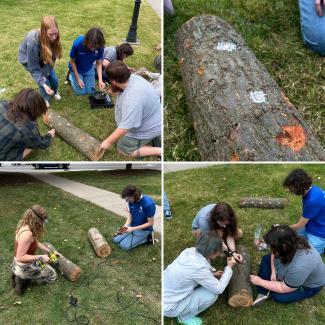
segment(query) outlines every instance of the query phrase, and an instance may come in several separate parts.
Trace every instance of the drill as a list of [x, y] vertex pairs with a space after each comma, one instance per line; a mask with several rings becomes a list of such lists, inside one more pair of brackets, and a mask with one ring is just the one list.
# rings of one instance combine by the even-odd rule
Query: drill
[[[59, 265], [58, 255], [53, 251], [52, 251], [48, 254], [49, 260], [50, 258], [49, 263], [56, 267], [60, 266]], [[38, 267], [42, 270], [46, 269], [45, 268], [45, 262], [44, 264], [43, 260], [41, 256], [35, 263], [37, 267]]]

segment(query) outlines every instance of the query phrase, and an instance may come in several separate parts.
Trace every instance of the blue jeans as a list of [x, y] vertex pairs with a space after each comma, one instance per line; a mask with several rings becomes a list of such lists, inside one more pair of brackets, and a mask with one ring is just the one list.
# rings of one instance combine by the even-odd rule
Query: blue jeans
[[[294, 291], [289, 293], [281, 293], [271, 292], [271, 298], [276, 301], [280, 303], [290, 303], [302, 300], [313, 296], [319, 292], [323, 288], [321, 287], [313, 288], [309, 288], [301, 286]], [[259, 273], [258, 275], [265, 280], [270, 280], [271, 274], [271, 254], [263, 256], [260, 266]], [[268, 290], [262, 287], [257, 286], [258, 294], [267, 294]]]
[[84, 83], [84, 88], [80, 88], [74, 76], [74, 72], [70, 72], [69, 79], [71, 83], [72, 88], [74, 89], [75, 93], [77, 96], [89, 94], [91, 95], [94, 93], [95, 87], [95, 69], [93, 68], [87, 72], [82, 74], [78, 73], [79, 77]]
[[[58, 78], [53, 68], [50, 71], [50, 74], [46, 80], [46, 82], [45, 82], [54, 92], [55, 94], [58, 90], [58, 85], [59, 83]], [[50, 101], [51, 95], [48, 95], [45, 90], [43, 86], [39, 88], [41, 96], [45, 99], [44, 100]]]
[[163, 211], [170, 211], [170, 206], [167, 196], [166, 192], [163, 192]]
[[[303, 41], [307, 47], [313, 51], [322, 55], [325, 55], [325, 14], [321, 17], [318, 16], [315, 9], [314, 0], [299, 0], [300, 19], [301, 29]], [[323, 11], [325, 11], [324, 7], [322, 4]]]
[[325, 238], [318, 237], [307, 232], [305, 228], [301, 228], [303, 229], [299, 229], [297, 232], [298, 235], [301, 236], [305, 237], [310, 245], [314, 246], [314, 248], [320, 253], [318, 254], [323, 254], [325, 249]]
[[147, 239], [151, 231], [141, 230], [136, 230], [131, 233], [126, 233], [113, 237], [113, 242], [119, 244], [119, 247], [124, 250], [130, 250], [135, 247], [145, 243], [147, 243]]

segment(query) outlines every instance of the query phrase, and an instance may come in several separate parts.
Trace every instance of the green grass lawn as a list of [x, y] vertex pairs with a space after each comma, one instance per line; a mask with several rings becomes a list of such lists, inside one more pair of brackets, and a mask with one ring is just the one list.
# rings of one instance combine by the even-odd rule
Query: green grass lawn
[[[239, 242], [247, 247], [251, 256], [253, 273], [258, 272], [258, 264], [261, 258], [269, 250], [258, 252], [253, 245], [255, 228], [260, 224], [264, 224], [264, 234], [273, 223], [292, 224], [301, 216], [301, 198], [292, 195], [282, 187], [282, 182], [289, 172], [298, 166], [303, 168], [314, 178], [314, 184], [324, 188], [325, 184], [324, 171], [324, 165], [305, 165], [277, 164], [271, 165], [263, 164], [253, 165], [223, 165], [191, 170], [175, 172], [165, 174], [165, 191], [167, 192], [174, 218], [164, 224], [164, 268], [174, 260], [184, 249], [195, 245], [195, 240], [191, 233], [191, 222], [200, 208], [210, 203], [225, 201], [233, 207], [237, 216], [239, 225], [243, 229], [244, 237]], [[270, 301], [256, 309], [250, 308], [237, 309], [230, 307], [227, 303], [227, 292], [223, 293], [214, 305], [201, 314], [205, 324], [259, 325], [284, 324], [324, 324], [325, 318], [325, 291], [323, 290], [319, 295], [299, 303], [284, 305]], [[239, 198], [247, 196], [268, 197], [283, 197], [289, 199], [289, 204], [285, 209], [277, 210], [255, 209], [239, 209]], [[218, 269], [223, 269], [226, 263], [225, 258], [220, 258], [214, 263]], [[165, 318], [165, 324], [177, 324], [175, 319]], [[257, 293], [254, 288], [254, 298]]]
[[197, 146], [192, 122], [190, 118], [175, 50], [175, 33], [182, 24], [194, 16], [201, 14], [213, 14], [222, 18], [232, 25], [243, 37], [259, 59], [296, 107], [302, 112], [322, 144], [325, 144], [324, 128], [325, 106], [325, 100], [324, 83], [325, 75], [323, 67], [324, 58], [308, 50], [303, 44], [300, 32], [298, 1], [276, 0], [221, 0], [217, 1], [209, 0], [174, 0], [175, 10], [175, 16], [165, 16], [164, 27], [164, 67], [165, 79], [164, 83], [165, 123], [165, 160], [171, 161], [197, 161], [201, 159]]
[[[66, 319], [66, 312], [69, 305], [69, 294], [77, 296], [80, 303], [76, 310], [77, 316], [84, 315], [89, 318], [91, 324], [155, 324], [154, 321], [139, 316], [131, 315], [131, 312], [145, 315], [160, 321], [161, 270], [160, 245], [149, 246], [143, 245], [129, 252], [121, 251], [111, 240], [114, 232], [122, 223], [122, 218], [92, 204], [34, 179], [20, 174], [10, 174], [10, 178], [0, 176], [0, 205], [2, 213], [0, 219], [0, 324], [70, 324]], [[49, 215], [49, 221], [43, 241], [52, 243], [62, 254], [81, 267], [82, 271], [81, 278], [75, 283], [70, 282], [62, 276], [54, 284], [41, 286], [34, 286], [21, 297], [15, 295], [10, 286], [9, 275], [10, 266], [13, 256], [13, 249], [15, 228], [25, 209], [36, 203], [45, 207]], [[90, 227], [97, 227], [108, 241], [112, 248], [112, 254], [106, 259], [102, 259], [96, 256], [87, 236]], [[124, 286], [122, 306], [117, 303], [117, 294]], [[141, 294], [141, 298], [135, 298], [136, 294]], [[107, 260], [106, 264], [99, 263]], [[20, 301], [22, 304], [13, 304]], [[127, 289], [136, 290], [132, 292]]]
[[[75, 38], [81, 34], [85, 34], [92, 26], [99, 26], [103, 29], [107, 45], [119, 45], [127, 34], [131, 21], [134, 5], [134, 1], [125, 0], [121, 1], [115, 0], [110, 1], [100, 0], [93, 2], [85, 0], [64, 1], [48, 0], [41, 1], [33, 0], [5, 0], [0, 2], [0, 10], [1, 14], [0, 27], [1, 36], [0, 41], [1, 53], [0, 88], [6, 88], [7, 92], [0, 94], [0, 99], [10, 99], [23, 88], [30, 87], [37, 90], [37, 86], [30, 75], [18, 62], [18, 47], [29, 30], [39, 28], [42, 17], [46, 15], [54, 15], [59, 25], [64, 58], [56, 62], [55, 69], [59, 79], [59, 91], [62, 97], [62, 102], [51, 101], [51, 108], [58, 111], [71, 122], [100, 141], [105, 139], [115, 128], [114, 109], [104, 109], [90, 110], [87, 96], [79, 97], [75, 96], [71, 86], [64, 85], [67, 72], [67, 64], [69, 60], [69, 52]], [[154, 71], [153, 61], [158, 52], [153, 49], [160, 41], [160, 20], [146, 1], [142, 1], [139, 15], [137, 35], [141, 42], [141, 46], [134, 46], [134, 54], [125, 61], [130, 66], [136, 68], [145, 66], [149, 71]], [[85, 160], [88, 159], [58, 137], [57, 136], [49, 149], [44, 151], [37, 150], [30, 156], [28, 160], [49, 161], [66, 161]], [[104, 155], [103, 160], [125, 160], [124, 156], [119, 155], [114, 148]], [[48, 132], [47, 128], [40, 119], [39, 124], [42, 133]]]
[[107, 171], [99, 171], [89, 172], [85, 171], [65, 173], [58, 173], [57, 176], [67, 178], [71, 180], [83, 183], [91, 186], [95, 186], [99, 188], [121, 194], [124, 187], [130, 184], [136, 185], [142, 189], [142, 193], [153, 197], [156, 203], [157, 204], [161, 204], [161, 171], [153, 170], [109, 170]]

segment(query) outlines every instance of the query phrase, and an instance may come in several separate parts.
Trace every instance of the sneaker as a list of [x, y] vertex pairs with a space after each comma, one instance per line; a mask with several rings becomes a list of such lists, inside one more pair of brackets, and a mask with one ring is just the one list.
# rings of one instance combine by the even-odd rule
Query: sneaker
[[45, 100], [46, 107], [49, 108], [50, 106], [49, 101], [47, 100]]
[[62, 100], [61, 99], [61, 95], [60, 97], [59, 93], [55, 92], [57, 93], [54, 93], [53, 97], [58, 101]]
[[252, 305], [252, 307], [256, 307], [262, 304], [269, 298], [270, 294], [270, 292], [268, 292], [267, 295], [262, 294], [258, 294], [258, 295]]
[[15, 288], [16, 285], [15, 280], [16, 277], [14, 273], [12, 271], [11, 276], [11, 282], [12, 288]]
[[198, 317], [194, 317], [186, 320], [183, 320], [179, 317], [177, 317], [177, 319], [178, 323], [186, 325], [201, 325], [203, 324], [202, 319]]
[[26, 281], [17, 276], [15, 278], [15, 290], [18, 295], [23, 295], [27, 288]]
[[172, 215], [171, 211], [169, 210], [165, 210], [164, 212], [164, 216], [166, 220], [169, 220], [173, 218]]

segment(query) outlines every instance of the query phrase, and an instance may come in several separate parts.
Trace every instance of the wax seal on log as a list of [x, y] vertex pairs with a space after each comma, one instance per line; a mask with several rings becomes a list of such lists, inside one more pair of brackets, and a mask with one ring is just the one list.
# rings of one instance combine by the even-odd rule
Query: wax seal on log
[[207, 161], [325, 161], [325, 154], [324, 149], [317, 139], [299, 111], [290, 103], [274, 80], [258, 60], [240, 35], [225, 21], [215, 16], [209, 15], [201, 15], [191, 19], [180, 27], [176, 35], [176, 48], [188, 106], [193, 119], [198, 146], [202, 159]]
[[253, 301], [253, 296], [252, 289], [251, 285], [249, 281], [249, 277], [251, 272], [250, 257], [247, 248], [243, 246], [238, 246], [237, 249], [238, 253], [242, 255], [244, 260], [243, 263], [237, 263], [233, 270], [233, 274], [228, 286], [228, 304], [233, 307], [248, 307], [252, 305]]
[[66, 119], [62, 117], [55, 111], [49, 108], [47, 112], [43, 117], [43, 122], [50, 127], [55, 129], [57, 135], [61, 137], [65, 141], [92, 161], [96, 161], [102, 158], [104, 150], [100, 149], [100, 142], [85, 132], [81, 130], [75, 126]]
[[274, 209], [283, 209], [288, 203], [288, 199], [284, 198], [265, 198], [251, 197], [247, 197], [245, 198], [241, 198], [239, 204], [240, 208], [255, 208]]
[[[61, 254], [62, 255], [58, 257], [58, 261], [57, 266], [53, 266], [59, 270], [59, 271], [63, 273], [63, 275], [71, 281], [74, 282], [78, 280], [81, 274], [81, 269]], [[49, 248], [52, 252], [59, 253], [54, 246], [49, 243], [45, 243], [45, 246]]]
[[108, 244], [106, 240], [97, 228], [91, 228], [90, 230], [89, 228], [88, 235], [89, 239], [98, 257], [106, 257], [110, 255], [111, 253], [111, 248]]

